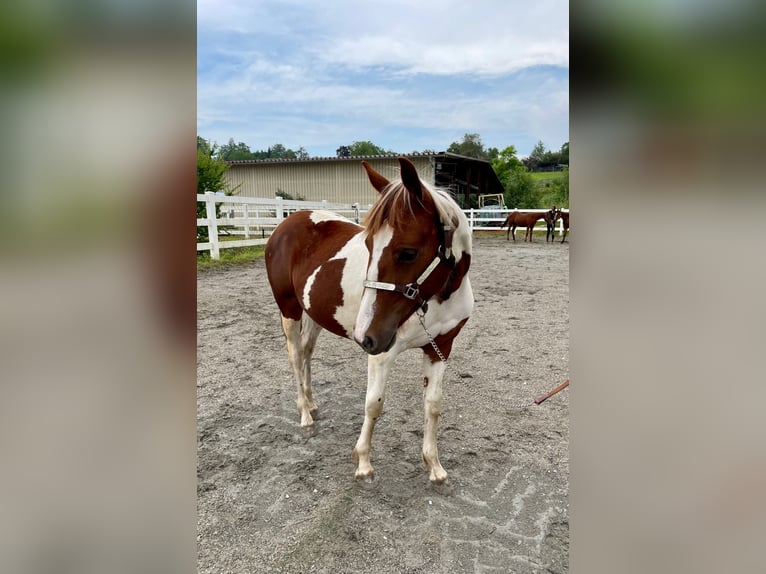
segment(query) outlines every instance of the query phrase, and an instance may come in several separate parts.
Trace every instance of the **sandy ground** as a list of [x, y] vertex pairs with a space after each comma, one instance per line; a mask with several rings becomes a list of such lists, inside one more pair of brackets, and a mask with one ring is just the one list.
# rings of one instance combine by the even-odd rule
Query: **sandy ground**
[[400, 356], [388, 382], [386, 403], [373, 438], [372, 462], [377, 475], [372, 484], [355, 480], [351, 452], [361, 429], [366, 381], [366, 357], [356, 344], [325, 332], [320, 336], [313, 361], [314, 393], [321, 414], [313, 433], [301, 432], [295, 405], [295, 385], [287, 358], [278, 312], [270, 292], [262, 259], [253, 265], [201, 272], [198, 281], [198, 573], [347, 573], [568, 572], [568, 388], [538, 406], [523, 406], [568, 378], [569, 338], [569, 244], [507, 242], [504, 236], [475, 238], [471, 277], [476, 299], [474, 315], [457, 338], [450, 361], [462, 378], [447, 375], [439, 437], [440, 459], [449, 476], [446, 486], [432, 486], [420, 462], [423, 422], [421, 352], [415, 349]]

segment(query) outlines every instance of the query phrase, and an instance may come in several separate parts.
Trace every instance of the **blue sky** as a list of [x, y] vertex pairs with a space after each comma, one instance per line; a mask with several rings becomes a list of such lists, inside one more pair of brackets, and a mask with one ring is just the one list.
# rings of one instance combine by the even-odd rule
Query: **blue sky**
[[338, 146], [367, 141], [402, 154], [427, 149], [442, 151], [466, 133], [479, 133], [486, 148], [514, 145], [520, 156], [528, 155], [539, 140], [555, 151], [569, 139], [569, 61], [568, 2], [561, 0], [396, 1], [308, 0], [198, 0], [198, 135], [223, 145], [231, 138], [246, 143], [254, 152], [279, 142], [292, 150], [303, 146], [311, 156], [334, 156]]

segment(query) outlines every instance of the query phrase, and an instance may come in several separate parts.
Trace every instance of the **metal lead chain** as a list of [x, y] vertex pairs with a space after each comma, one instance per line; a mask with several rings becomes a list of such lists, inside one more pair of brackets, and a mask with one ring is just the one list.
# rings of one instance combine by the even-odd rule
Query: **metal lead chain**
[[458, 380], [462, 380], [462, 376], [451, 365], [438, 347], [433, 337], [426, 327], [424, 320], [425, 313], [419, 308], [416, 313], [423, 329], [426, 334], [431, 345], [439, 358], [445, 365], [452, 375], [456, 377]]

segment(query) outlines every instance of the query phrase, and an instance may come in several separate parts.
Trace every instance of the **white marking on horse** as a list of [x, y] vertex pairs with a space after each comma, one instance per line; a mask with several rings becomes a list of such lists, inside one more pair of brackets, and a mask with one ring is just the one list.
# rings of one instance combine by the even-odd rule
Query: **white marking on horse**
[[310, 218], [313, 223], [317, 224], [328, 221], [341, 221], [348, 222], [348, 219], [334, 212], [319, 210], [315, 210], [310, 213]]
[[[375, 303], [377, 295], [377, 290], [373, 289], [364, 289], [358, 313], [356, 319], [356, 325], [354, 331], [354, 339], [358, 342], [362, 341], [373, 320], [375, 311]], [[379, 265], [383, 250], [388, 246], [393, 237], [393, 229], [390, 225], [384, 224], [374, 239], [372, 252], [366, 278], [370, 281], [378, 281]]]
[[340, 285], [343, 295], [343, 304], [337, 308], [334, 317], [337, 322], [344, 328], [349, 338], [353, 336], [354, 327], [358, 310], [358, 303], [362, 296], [364, 275], [368, 260], [368, 252], [364, 243], [365, 233], [359, 233], [351, 238], [330, 260], [346, 260], [343, 270]]
[[321, 268], [321, 265], [314, 270], [307, 280], [303, 292], [303, 303], [304, 309], [308, 311], [310, 308], [310, 293], [315, 279]]

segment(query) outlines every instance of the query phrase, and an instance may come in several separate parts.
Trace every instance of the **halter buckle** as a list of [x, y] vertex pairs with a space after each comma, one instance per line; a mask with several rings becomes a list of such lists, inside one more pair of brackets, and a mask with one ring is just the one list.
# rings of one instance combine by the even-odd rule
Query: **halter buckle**
[[404, 286], [402, 293], [407, 299], [414, 300], [418, 296], [419, 292], [419, 287], [415, 284], [409, 284]]

